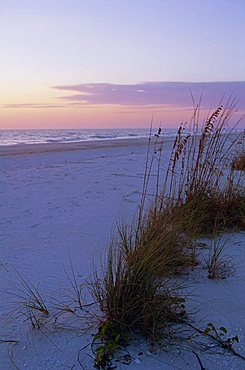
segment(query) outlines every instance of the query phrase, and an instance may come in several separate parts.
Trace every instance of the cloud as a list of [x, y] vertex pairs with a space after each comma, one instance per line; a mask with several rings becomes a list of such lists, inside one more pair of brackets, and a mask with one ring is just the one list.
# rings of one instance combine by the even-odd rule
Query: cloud
[[65, 107], [63, 106], [65, 105], [46, 104], [36, 103], [12, 103], [10, 104], [6, 104], [0, 105], [1, 108], [12, 109], [24, 108], [37, 109], [57, 108]]
[[236, 82], [174, 82], [149, 82], [134, 84], [87, 83], [83, 84], [54, 86], [53, 88], [60, 91], [70, 92], [69, 95], [58, 97], [57, 103], [12, 103], [0, 105], [0, 108], [7, 109], [43, 109], [76, 108], [90, 109], [94, 105], [114, 105], [118, 113], [126, 113], [141, 112], [145, 110], [168, 112], [174, 112], [187, 110], [191, 111], [193, 109], [192, 96], [194, 97], [195, 103], [199, 102], [200, 97], [202, 97], [201, 104], [202, 108], [216, 108], [222, 98], [225, 103], [231, 95], [238, 102], [237, 106], [241, 111], [245, 111], [245, 81], [240, 81]]
[[191, 94], [197, 103], [202, 95], [202, 105], [210, 107], [215, 106], [219, 103], [222, 97], [226, 100], [231, 96], [239, 101], [239, 108], [245, 109], [245, 81], [239, 81], [237, 82], [158, 82], [149, 82], [134, 84], [123, 84], [95, 83], [71, 85], [54, 86], [54, 89], [73, 92], [73, 94], [59, 98], [71, 102], [75, 102], [84, 105], [107, 104], [113, 104], [125, 106], [142, 106], [165, 105], [169, 107], [182, 106], [184, 107], [192, 105], [192, 101]]

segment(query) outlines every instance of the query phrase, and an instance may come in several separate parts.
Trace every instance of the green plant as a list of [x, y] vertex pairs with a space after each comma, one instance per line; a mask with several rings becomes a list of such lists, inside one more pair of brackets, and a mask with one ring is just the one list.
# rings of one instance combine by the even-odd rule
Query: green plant
[[108, 368], [112, 366], [112, 357], [116, 350], [118, 350], [121, 346], [125, 346], [127, 343], [127, 335], [125, 331], [119, 326], [121, 325], [116, 325], [107, 319], [106, 321], [102, 322], [97, 333], [94, 338], [94, 344], [98, 339], [100, 344], [96, 346], [95, 352], [94, 367], [98, 369], [103, 369]]
[[203, 333], [204, 335], [211, 334], [211, 337], [218, 341], [222, 348], [230, 350], [233, 350], [233, 344], [240, 341], [238, 335], [232, 336], [228, 336], [228, 332], [226, 328], [223, 326], [221, 326], [218, 330], [213, 323], [209, 322], [205, 328], [204, 327]]

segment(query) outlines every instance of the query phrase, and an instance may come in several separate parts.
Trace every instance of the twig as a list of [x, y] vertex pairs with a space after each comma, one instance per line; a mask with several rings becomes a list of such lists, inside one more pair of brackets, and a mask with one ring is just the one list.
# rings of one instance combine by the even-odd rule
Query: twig
[[204, 334], [203, 330], [200, 329], [189, 323], [184, 323], [188, 326], [189, 326], [195, 330], [199, 333], [201, 334], [209, 337], [218, 343], [222, 348], [227, 350], [231, 352], [233, 355], [238, 357], [245, 361], [245, 357], [241, 354], [235, 351], [233, 347], [228, 346], [221, 340], [213, 335], [209, 333], [206, 333]]
[[10, 340], [12, 339], [6, 340], [0, 339], [0, 343], [19, 343], [19, 341], [17, 340]]
[[201, 370], [205, 370], [204, 366], [203, 366], [200, 358], [198, 354], [193, 350], [192, 351], [193, 353], [196, 357], [200, 366]]

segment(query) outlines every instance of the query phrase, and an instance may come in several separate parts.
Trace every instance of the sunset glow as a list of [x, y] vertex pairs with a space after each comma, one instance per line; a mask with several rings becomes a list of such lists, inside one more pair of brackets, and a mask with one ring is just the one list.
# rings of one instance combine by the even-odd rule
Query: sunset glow
[[[162, 121], [169, 127], [178, 125], [180, 121], [189, 117], [193, 108], [190, 90], [197, 102], [203, 94], [203, 109], [216, 107], [223, 95], [227, 98], [232, 94], [237, 100], [240, 113], [245, 112], [245, 77], [244, 67], [245, 51], [241, 46], [241, 35], [245, 35], [245, 25], [243, 17], [245, 10], [245, 1], [220, 1], [222, 0], [200, 2], [192, 0], [155, 1], [145, 0], [138, 1], [86, 0], [82, 1], [54, 0], [50, 1], [10, 0], [0, 2], [0, 46], [1, 50], [0, 69], [1, 73], [0, 96], [0, 129], [31, 128], [60, 128], [117, 127], [147, 127], [152, 116], [158, 121]], [[183, 80], [186, 84], [178, 83]]]

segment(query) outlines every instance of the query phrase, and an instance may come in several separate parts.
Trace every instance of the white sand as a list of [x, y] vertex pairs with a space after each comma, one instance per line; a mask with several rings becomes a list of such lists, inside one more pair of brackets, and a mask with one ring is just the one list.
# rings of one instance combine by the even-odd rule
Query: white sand
[[[17, 313], [23, 299], [15, 294], [24, 295], [18, 273], [39, 289], [52, 309], [52, 298], [64, 299], [64, 289], [71, 287], [65, 271], [71, 276], [71, 259], [77, 279], [91, 277], [92, 265], [93, 260], [97, 265], [104, 255], [113, 225], [120, 215], [129, 216], [136, 211], [140, 198], [146, 151], [146, 139], [132, 139], [128, 140], [103, 141], [90, 143], [23, 145], [8, 147], [0, 147], [0, 166], [1, 170], [0, 187], [0, 314], [0, 340], [10, 339], [20, 341], [15, 345], [0, 342], [0, 370], [16, 369], [81, 369], [77, 360], [78, 350], [91, 341], [91, 334], [81, 336], [76, 332], [53, 329], [50, 324], [44, 325], [42, 330], [32, 329], [29, 321], [24, 322], [25, 318]], [[225, 252], [234, 257], [237, 268], [234, 276], [221, 281], [212, 281], [207, 278], [207, 272], [200, 267], [188, 277], [189, 291], [193, 291], [193, 297], [188, 304], [188, 308], [192, 310], [199, 309], [192, 319], [201, 320], [199, 327], [203, 328], [207, 322], [211, 321], [218, 326], [225, 326], [231, 334], [238, 334], [240, 342], [235, 348], [244, 354], [245, 332], [244, 310], [245, 306], [245, 258], [244, 233], [234, 233], [229, 236]], [[189, 351], [170, 353], [147, 354], [147, 344], [137, 343], [131, 347], [131, 354], [135, 357], [129, 369], [200, 369], [195, 355]], [[211, 355], [200, 353], [205, 369], [244, 369], [244, 362], [230, 355]], [[90, 347], [80, 355], [85, 369], [93, 369]], [[129, 367], [119, 364], [118, 368], [124, 369]], [[143, 355], [137, 356], [141, 350]]]

